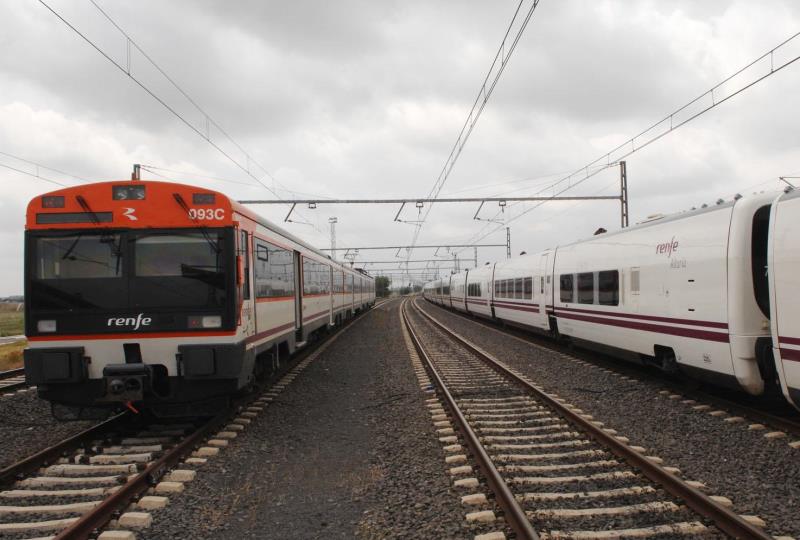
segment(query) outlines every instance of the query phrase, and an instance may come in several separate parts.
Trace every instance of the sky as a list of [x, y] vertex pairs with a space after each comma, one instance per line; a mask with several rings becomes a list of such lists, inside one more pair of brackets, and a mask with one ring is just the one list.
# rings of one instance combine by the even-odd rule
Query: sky
[[[431, 2], [415, 0], [311, 2], [177, 0], [95, 1], [250, 157], [246, 157], [212, 124], [209, 138], [282, 198], [413, 198], [426, 196], [437, 181], [520, 0]], [[548, 185], [583, 167], [670, 114], [800, 30], [800, 4], [793, 0], [737, 1], [541, 0], [439, 196], [444, 197], [496, 197], [553, 194]], [[0, 236], [5, 256], [0, 259], [0, 296], [22, 293], [24, 209], [29, 199], [59, 187], [7, 167], [37, 174], [37, 168], [7, 154], [60, 170], [38, 169], [38, 174], [68, 185], [129, 178], [133, 162], [155, 167], [142, 178], [175, 181], [214, 188], [236, 199], [275, 199], [275, 195], [238, 167], [95, 50], [37, 0], [0, 2]], [[757, 191], [782, 189], [778, 176], [800, 176], [800, 62], [795, 62], [627, 158], [631, 224], [657, 213], [671, 213]], [[532, 252], [591, 235], [599, 227], [620, 228], [618, 201], [550, 202], [521, 215], [533, 205], [487, 203], [474, 221], [477, 204], [435, 204], [420, 232], [417, 244], [465, 244], [493, 231], [479, 243], [506, 244], [505, 225], [510, 227], [513, 253]], [[416, 225], [393, 221], [398, 205], [349, 206], [320, 204], [316, 209], [298, 208], [292, 223], [283, 222], [288, 206], [253, 206], [256, 211], [318, 247], [330, 247], [328, 217], [337, 216], [337, 246], [410, 245]], [[47, 4], [203, 134], [207, 121], [88, 0], [46, 0]], [[439, 271], [449, 273], [455, 249], [359, 252], [355, 263], [442, 258]], [[620, 171], [612, 166], [567, 192], [572, 195], [617, 195]], [[715, 101], [769, 71], [769, 57], [715, 92]], [[800, 55], [799, 37], [774, 54], [774, 66]], [[478, 249], [478, 264], [505, 258], [505, 247]], [[711, 102], [708, 96], [673, 120], [686, 118]], [[461, 267], [472, 266], [473, 249], [457, 252]], [[419, 220], [418, 209], [409, 204], [400, 217], [407, 221]], [[368, 271], [400, 266], [368, 263]]]

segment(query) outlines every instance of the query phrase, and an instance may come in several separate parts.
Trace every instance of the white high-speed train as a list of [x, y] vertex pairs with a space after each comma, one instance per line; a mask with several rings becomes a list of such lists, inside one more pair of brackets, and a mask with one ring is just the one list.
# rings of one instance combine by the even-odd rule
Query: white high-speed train
[[473, 269], [424, 285], [424, 297], [432, 302], [461, 311], [508, 322], [655, 365], [667, 371], [677, 371], [724, 386], [736, 387], [756, 396], [778, 387], [789, 402], [800, 409], [800, 307], [796, 298], [800, 288], [800, 191], [787, 190], [783, 193], [759, 194], [672, 216], [656, 216], [633, 227]]

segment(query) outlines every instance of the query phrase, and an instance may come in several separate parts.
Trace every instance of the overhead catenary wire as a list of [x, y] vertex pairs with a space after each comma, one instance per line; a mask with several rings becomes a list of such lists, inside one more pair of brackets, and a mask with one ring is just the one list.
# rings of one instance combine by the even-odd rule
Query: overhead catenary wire
[[[798, 44], [799, 31], [750, 62], [712, 87], [613, 149], [554, 183], [550, 188], [566, 183], [566, 187], [553, 192], [551, 196], [555, 197], [583, 183], [605, 169], [616, 166], [620, 161], [645, 148], [681, 127], [762, 81], [796, 62], [800, 59], [800, 55], [790, 56], [786, 60], [775, 63], [775, 54], [791, 43]], [[465, 242], [469, 244], [479, 242], [539, 207], [548, 201], [542, 201], [507, 219], [505, 223], [484, 233], [488, 226]], [[726, 85], [758, 64], [770, 60], [767, 73], [759, 73], [730, 90], [721, 98], [717, 93]], [[691, 111], [691, 107], [702, 102], [710, 97], [710, 104], [702, 105], [699, 110]], [[688, 111], [687, 117], [678, 117], [681, 113]], [[662, 131], [657, 131], [661, 125]]]
[[[437, 179], [428, 194], [427, 198], [437, 198], [445, 184], [484, 109], [509, 61], [540, 0], [532, 0], [531, 4], [510, 44], [507, 43], [515, 22], [520, 15], [523, 5], [528, 0], [520, 0], [506, 31], [496, 54], [480, 88], [467, 117]], [[411, 247], [415, 246], [423, 226], [426, 221], [431, 210], [431, 206], [427, 206], [415, 229], [411, 243]], [[490, 81], [494, 74], [494, 78]]]
[[[93, 48], [120, 71], [129, 77], [132, 81], [195, 133], [203, 139], [243, 172], [279, 199], [281, 198], [276, 191], [251, 172], [250, 167], [251, 163], [263, 171], [273, 182], [277, 183], [273, 176], [237, 142], [184, 90], [130, 37], [128, 33], [107, 14], [94, 0], [90, 0], [91, 4], [126, 38], [129, 48], [131, 46], [141, 53], [146, 60], [201, 113], [206, 122], [206, 133], [184, 117], [176, 108], [172, 106], [130, 71], [130, 61], [128, 56], [128, 65], [124, 66], [114, 59], [108, 53], [43, 0], [38, 0], [42, 5], [60, 20], [64, 24]], [[210, 125], [215, 128], [245, 156], [245, 164], [243, 164], [213, 140], [210, 136]], [[320, 233], [324, 234], [322, 230], [315, 226]]]
[[22, 174], [44, 181], [49, 183], [63, 187], [69, 187], [68, 185], [53, 179], [42, 176], [39, 173], [35, 174], [15, 167], [0, 163], [0, 167], [6, 168], [16, 172]]
[[38, 169], [44, 169], [55, 172], [64, 176], [73, 178], [80, 181], [89, 182], [90, 180], [86, 178], [72, 174], [56, 168], [48, 166], [38, 162], [34, 161], [6, 152], [0, 151], [0, 155], [2, 155], [27, 164], [35, 166], [37, 169], [37, 175], [32, 175], [39, 177], [38, 173]]

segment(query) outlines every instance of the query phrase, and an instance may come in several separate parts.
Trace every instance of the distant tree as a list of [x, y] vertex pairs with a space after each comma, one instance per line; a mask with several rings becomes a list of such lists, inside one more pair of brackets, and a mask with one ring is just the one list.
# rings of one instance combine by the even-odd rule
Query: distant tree
[[375, 279], [376, 297], [385, 297], [389, 296], [389, 290], [391, 283], [391, 279], [386, 276], [377, 276]]

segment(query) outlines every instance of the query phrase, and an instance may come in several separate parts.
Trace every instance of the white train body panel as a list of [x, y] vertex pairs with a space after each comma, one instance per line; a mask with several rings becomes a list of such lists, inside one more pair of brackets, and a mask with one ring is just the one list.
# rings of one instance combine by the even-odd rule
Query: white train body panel
[[466, 273], [467, 293], [465, 301], [465, 309], [471, 313], [489, 317], [492, 315], [490, 303], [491, 299], [492, 281], [493, 266], [485, 266], [479, 268], [468, 270]]
[[800, 208], [800, 192], [791, 192], [778, 198], [775, 203], [770, 223], [770, 235], [769, 258], [770, 279], [771, 331], [774, 357], [781, 387], [785, 397], [797, 407], [800, 407], [800, 304], [796, 295], [800, 288]]
[[[613, 233], [604, 233], [582, 241], [452, 276], [451, 300], [453, 308], [492, 317], [634, 355], [668, 369], [676, 366], [693, 376], [736, 387], [756, 395], [763, 393], [772, 361], [762, 353], [773, 340], [784, 394], [800, 402], [800, 309], [793, 301], [800, 286], [800, 243], [793, 231], [800, 211], [800, 197], [789, 193], [776, 202], [774, 194], [761, 194], [691, 212], [656, 219]], [[474, 298], [464, 294], [480, 282], [482, 289]], [[766, 271], [768, 242], [771, 274], [768, 282]], [[771, 322], [769, 303], [774, 307]]]
[[[492, 303], [495, 317], [542, 330], [549, 330], [547, 307], [552, 308], [552, 251], [533, 254], [499, 262], [495, 265], [494, 272], [493, 299]], [[528, 284], [530, 290], [525, 289]]]

